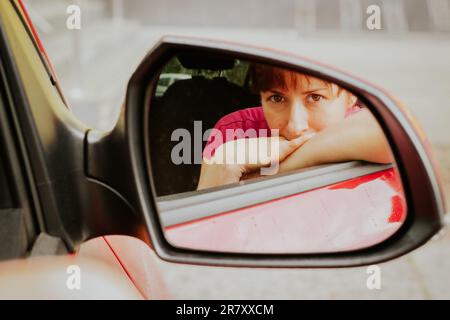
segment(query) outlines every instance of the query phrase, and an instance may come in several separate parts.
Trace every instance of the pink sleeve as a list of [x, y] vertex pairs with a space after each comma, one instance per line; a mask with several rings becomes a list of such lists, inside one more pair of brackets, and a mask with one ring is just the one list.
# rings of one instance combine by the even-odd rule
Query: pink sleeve
[[217, 122], [211, 132], [206, 145], [203, 151], [203, 156], [210, 160], [213, 155], [216, 149], [226, 142], [226, 129], [237, 129], [242, 128], [243, 119], [242, 118], [242, 109], [224, 116]]
[[212, 130], [209, 137], [206, 145], [203, 151], [203, 157], [209, 160], [213, 156], [214, 156], [215, 151], [218, 147], [224, 143], [223, 138], [224, 136], [225, 138], [225, 127], [220, 125], [221, 120], [219, 120], [219, 121]]
[[[203, 157], [209, 160], [214, 154], [215, 150], [230, 139], [236, 139], [236, 137], [244, 136], [241, 130], [254, 129], [255, 133], [255, 137], [259, 135], [256, 132], [258, 129], [267, 127], [263, 112], [262, 107], [254, 107], [252, 108], [242, 109], [231, 113], [221, 118], [215, 125], [211, 132], [206, 145], [203, 151]], [[235, 132], [229, 136], [226, 131], [230, 129], [235, 130], [243, 129]]]

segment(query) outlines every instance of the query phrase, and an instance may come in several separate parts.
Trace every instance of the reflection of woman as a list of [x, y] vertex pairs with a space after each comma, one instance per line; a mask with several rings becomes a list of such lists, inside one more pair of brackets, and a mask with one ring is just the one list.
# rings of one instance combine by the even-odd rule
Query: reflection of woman
[[[241, 129], [245, 131], [251, 129], [257, 133], [255, 138], [247, 139], [246, 143], [257, 143], [258, 139], [279, 139], [279, 173], [325, 163], [355, 160], [362, 160], [380, 163], [392, 162], [388, 144], [376, 120], [369, 111], [357, 105], [357, 97], [335, 84], [307, 75], [264, 65], [253, 65], [251, 69], [253, 90], [260, 93], [262, 106], [237, 111], [225, 116], [218, 121], [213, 132], [209, 138], [209, 143], [205, 148], [198, 189], [202, 189], [237, 182], [246, 177], [259, 175], [259, 170], [269, 164], [260, 161], [256, 164], [244, 163], [214, 163], [211, 159], [220, 155], [227, 145], [233, 144], [238, 150], [244, 146], [233, 139], [227, 139], [227, 131]], [[266, 137], [257, 134], [268, 129], [279, 129], [279, 137]], [[224, 144], [211, 146], [218, 141], [217, 134], [224, 138]], [[248, 146], [241, 151], [248, 152]]]

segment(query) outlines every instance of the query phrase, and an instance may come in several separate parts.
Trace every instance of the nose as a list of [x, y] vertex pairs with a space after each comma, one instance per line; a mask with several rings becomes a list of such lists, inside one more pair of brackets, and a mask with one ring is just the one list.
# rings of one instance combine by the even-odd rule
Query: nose
[[308, 115], [307, 111], [305, 107], [301, 101], [296, 101], [290, 106], [287, 124], [286, 125], [282, 133], [285, 138], [289, 140], [296, 138], [302, 135], [309, 128], [308, 121]]

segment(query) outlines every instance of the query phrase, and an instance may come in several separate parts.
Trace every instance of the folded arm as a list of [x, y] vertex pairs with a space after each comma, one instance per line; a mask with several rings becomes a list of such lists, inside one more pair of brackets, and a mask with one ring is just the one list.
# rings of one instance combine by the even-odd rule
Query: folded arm
[[328, 163], [356, 160], [361, 160], [378, 163], [389, 163], [393, 161], [388, 142], [382, 130], [374, 116], [368, 110], [364, 109], [337, 124], [329, 127], [320, 132], [302, 146], [288, 156], [280, 165], [280, 172], [284, 172], [297, 169]]

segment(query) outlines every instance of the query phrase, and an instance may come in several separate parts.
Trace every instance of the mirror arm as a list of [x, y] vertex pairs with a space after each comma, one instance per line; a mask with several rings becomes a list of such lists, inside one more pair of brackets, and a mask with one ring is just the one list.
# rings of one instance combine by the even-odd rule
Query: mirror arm
[[[131, 174], [131, 166], [126, 155], [123, 130], [124, 118], [122, 113], [118, 123], [112, 132], [106, 132], [91, 130], [87, 133], [86, 144], [86, 169], [87, 181], [86, 185], [92, 198], [87, 204], [89, 208], [96, 210], [95, 215], [95, 219], [85, 218], [89, 238], [102, 235], [115, 234], [127, 235], [142, 238], [142, 227], [145, 225], [136, 209], [136, 202], [133, 202], [132, 192], [133, 188]], [[127, 179], [123, 179], [124, 176], [131, 178]]]

